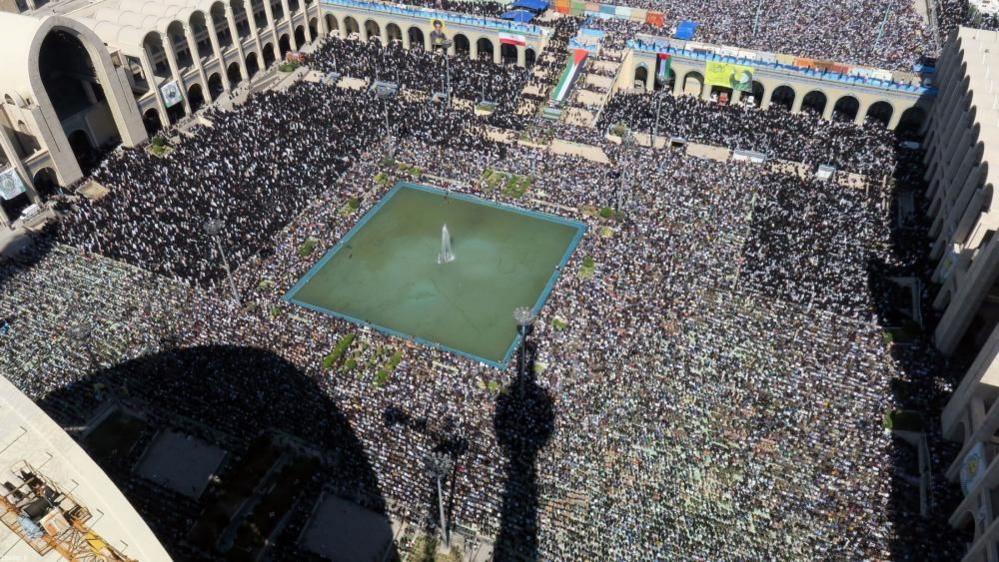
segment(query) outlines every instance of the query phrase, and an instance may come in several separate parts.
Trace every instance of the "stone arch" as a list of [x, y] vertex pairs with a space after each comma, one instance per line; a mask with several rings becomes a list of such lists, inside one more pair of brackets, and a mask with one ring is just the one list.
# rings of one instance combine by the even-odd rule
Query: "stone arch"
[[294, 31], [294, 35], [296, 43], [300, 48], [306, 44], [307, 40], [304, 25], [298, 25]]
[[233, 40], [226, 16], [225, 5], [220, 1], [212, 4], [209, 12], [212, 24], [215, 30], [220, 49], [224, 51], [233, 45]]
[[4, 97], [4, 102], [9, 105], [15, 105], [14, 101], [10, 94], [5, 94]]
[[844, 95], [837, 100], [834, 105], [832, 119], [836, 121], [852, 122], [856, 120], [860, 105], [858, 99], [851, 95]]
[[396, 41], [402, 42], [402, 32], [400, 28], [397, 24], [393, 23], [386, 24], [386, 34], [389, 42]]
[[37, 193], [44, 198], [54, 195], [59, 183], [55, 171], [51, 168], [47, 167], [37, 171], [32, 179], [32, 183]]
[[208, 31], [208, 19], [205, 13], [201, 10], [195, 10], [191, 15], [189, 19], [190, 28], [196, 44], [197, 56], [202, 59], [208, 59], [214, 55]]
[[181, 71], [191, 68], [193, 64], [193, 56], [188, 47], [183, 22], [174, 19], [167, 27], [165, 33], [171, 44], [177, 65]]
[[202, 87], [200, 83], [195, 82], [188, 88], [187, 95], [188, 102], [193, 113], [204, 106], [205, 99]]
[[794, 89], [787, 85], [780, 85], [772, 91], [770, 98], [771, 106], [782, 107], [787, 110], [791, 110], [797, 95]]
[[142, 42], [142, 47], [152, 66], [154, 75], [161, 78], [170, 78], [171, 74], [163, 44], [159, 33], [152, 31], [145, 35]]
[[900, 134], [919, 134], [926, 116], [924, 108], [916, 104], [902, 112], [895, 130]]
[[483, 37], [477, 40], [477, 51], [479, 59], [481, 60], [494, 61], [494, 49], [492, 41], [487, 38]]
[[345, 37], [349, 37], [353, 33], [359, 33], [360, 28], [358, 23], [355, 18], [350, 16], [346, 16], [343, 20], [344, 26], [343, 32]]
[[459, 33], [454, 35], [452, 38], [454, 45], [454, 54], [463, 58], [468, 58], [470, 53], [470, 42], [467, 36]]
[[291, 51], [290, 37], [287, 33], [280, 35], [279, 42], [279, 56], [281, 60], [285, 60], [285, 54]]
[[256, 75], [260, 68], [256, 52], [251, 52], [246, 55], [246, 60], [247, 78], [252, 78]]
[[684, 75], [682, 89], [683, 87], [682, 93], [700, 97], [703, 91], [704, 77], [699, 71], [690, 71]]
[[827, 97], [825, 93], [819, 90], [812, 90], [805, 95], [802, 101], [801, 108], [802, 111], [808, 110], [816, 113], [822, 115], [827, 104]]
[[239, 64], [236, 62], [232, 62], [228, 67], [226, 72], [229, 82], [233, 85], [237, 84], [242, 81], [242, 73]]
[[764, 84], [754, 80], [750, 92], [743, 92], [741, 100], [744, 104], [753, 106], [754, 107], [760, 107], [764, 99], [765, 99], [766, 91]]
[[501, 44], [500, 49], [501, 63], [509, 65], [516, 64], [518, 59], [517, 47], [509, 44]]
[[644, 89], [648, 78], [648, 68], [643, 62], [635, 66], [632, 83], [627, 86], [631, 87], [639, 87]]
[[280, 22], [285, 16], [284, 9], [282, 4], [279, 0], [277, 1], [271, 1], [271, 11], [273, 18], [275, 22]]
[[299, 0], [288, 0], [289, 15], [294, 14], [299, 10], [300, 5]]
[[362, 39], [368, 41], [374, 38], [378, 38], [380, 41], [380, 27], [377, 22], [371, 19], [367, 19], [364, 24], [364, 33]]
[[208, 89], [211, 99], [217, 99], [224, 91], [224, 84], [220, 74], [217, 72], [210, 75], [208, 81]]
[[536, 62], [537, 56], [535, 50], [529, 46], [525, 50], [525, 68], [532, 68]]
[[311, 37], [316, 38], [319, 36], [318, 29], [318, 20], [315, 16], [309, 19], [308, 25]]
[[327, 14], [324, 16], [326, 23], [327, 28], [330, 34], [338, 33], [339, 30], [337, 18], [332, 14]]
[[162, 128], [162, 123], [159, 111], [155, 108], [150, 108], [145, 111], [143, 115], [143, 123], [148, 135], [152, 136], [158, 133]]
[[274, 50], [273, 44], [267, 43], [263, 46], [262, 53], [263, 62], [265, 68], [270, 66], [276, 61], [276, 56]]
[[[77, 103], [70, 97], [65, 96], [66, 90], [76, 88], [93, 112], [88, 118], [88, 128], [102, 119], [107, 126], [89, 131], [98, 137], [97, 147], [110, 147], [123, 141], [132, 147], [145, 140], [146, 136], [132, 92], [126, 90], [115, 71], [110, 55], [99, 37], [91, 30], [77, 21], [60, 15], [49, 15], [40, 23], [29, 48], [28, 63], [32, 68], [28, 74], [31, 90], [37, 104], [43, 108], [52, 108], [61, 123], [65, 117], [79, 113], [78, 109], [65, 105]], [[62, 179], [74, 182], [83, 169], [68, 162], [55, 165]], [[60, 139], [56, 139], [56, 146], [50, 146], [50, 151], [59, 151]], [[43, 114], [48, 119], [51, 109], [43, 109]]]
[[891, 121], [892, 116], [894, 112], [894, 108], [891, 103], [884, 101], [878, 101], [869, 107], [866, 114], [866, 120], [875, 123], [880, 123], [884, 126], [887, 126]]
[[246, 9], [242, 1], [243, 0], [230, 0], [230, 5], [236, 25], [238, 37], [241, 41], [247, 38], [251, 35], [250, 25]]
[[418, 48], [426, 50], [426, 46], [424, 40], [424, 34], [422, 30], [415, 26], [413, 26], [408, 29], [407, 34], [409, 38], [410, 48]]

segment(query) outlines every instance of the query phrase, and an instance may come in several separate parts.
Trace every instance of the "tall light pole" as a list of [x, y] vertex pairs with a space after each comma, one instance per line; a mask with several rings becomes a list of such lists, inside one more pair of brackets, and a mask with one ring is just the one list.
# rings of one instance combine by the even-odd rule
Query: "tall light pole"
[[441, 452], [432, 452], [424, 456], [424, 463], [428, 474], [435, 480], [437, 488], [437, 494], [441, 531], [444, 543], [444, 552], [450, 552], [450, 536], [444, 508], [442, 482], [452, 471], [454, 463], [453, 459], [449, 456]]
[[238, 308], [240, 301], [239, 295], [235, 285], [225, 251], [219, 235], [224, 227], [224, 222], [219, 219], [208, 219], [203, 224], [203, 228], [206, 234], [213, 238], [216, 243], [223, 262], [234, 305]]
[[445, 108], [450, 108], [451, 92], [450, 81], [449, 58], [448, 51], [453, 44], [453, 41], [449, 40], [444, 40], [437, 46], [435, 48], [439, 49], [443, 54], [445, 61], [445, 74], [443, 78], [444, 82], [443, 85], [445, 97], [444, 98], [444, 104]]
[[660, 90], [656, 97], [657, 102], [656, 105], [656, 114], [654, 126], [653, 131], [653, 135], [651, 143], [652, 145], [652, 149], [655, 150], [656, 146], [656, 140], [659, 135], [659, 126], [662, 102], [662, 100], [665, 90]]

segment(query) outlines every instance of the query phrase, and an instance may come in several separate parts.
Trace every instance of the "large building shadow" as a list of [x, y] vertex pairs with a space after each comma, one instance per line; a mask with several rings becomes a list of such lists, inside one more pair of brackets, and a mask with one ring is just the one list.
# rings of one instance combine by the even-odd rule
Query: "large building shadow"
[[[316, 560], [320, 559], [297, 544], [320, 495], [343, 497], [374, 512], [372, 536], [389, 544], [384, 560], [397, 560], [390, 525], [375, 473], [359, 440], [339, 406], [318, 383], [283, 358], [267, 350], [238, 346], [214, 345], [161, 351], [94, 372], [82, 382], [53, 391], [38, 404], [56, 419], [66, 419], [65, 403], [79, 402], [79, 394], [94, 395], [89, 405], [94, 411], [113, 402], [118, 409], [136, 413], [151, 433], [167, 427], [226, 448], [230, 455], [204, 494], [196, 501], [138, 477], [133, 469], [149, 438], [132, 450], [116, 450], [114, 455], [91, 453], [140, 513], [176, 560], [243, 560], [247, 552], [220, 551], [215, 537], [209, 537], [207, 547], [193, 538], [192, 527], [219, 503], [233, 468], [251, 462], [262, 441], [279, 444], [282, 458], [310, 459], [303, 464], [310, 469], [287, 490], [295, 502], [269, 543], [266, 554], [270, 560]], [[295, 461], [286, 461], [283, 466], [295, 465]]]
[[[900, 130], [897, 134], [895, 171], [883, 199], [893, 222], [889, 244], [890, 262], [877, 258], [868, 260], [868, 289], [875, 300], [877, 324], [887, 334], [891, 334], [890, 353], [899, 374], [890, 383], [897, 409], [918, 413], [922, 426], [894, 432], [892, 458], [886, 477], [890, 479], [889, 511], [894, 532], [889, 543], [892, 560], [902, 562], [926, 560], [929, 549], [934, 551], [933, 559], [959, 561], [971, 536], [968, 529], [953, 529], [947, 520], [961, 499], [957, 484], [947, 482], [943, 472], [960, 447], [942, 438], [940, 416], [949, 396], [944, 390], [950, 383], [955, 387], [970, 358], [946, 358], [936, 352], [932, 338], [939, 317], [931, 304], [937, 290], [928, 282], [934, 268], [929, 256], [930, 241], [928, 235], [930, 225], [921, 150], [906, 149], [900, 142], [905, 140], [922, 141], [918, 133]], [[910, 288], [901, 286], [891, 279], [917, 279], [928, 289], [919, 292], [920, 326], [912, 314], [903, 311], [912, 300]], [[932, 468], [925, 489], [921, 491], [920, 444], [911, 435], [924, 434]], [[905, 217], [898, 206], [904, 198], [912, 201], [915, 216]]]
[[507, 476], [502, 501], [500, 528], [494, 548], [496, 562], [517, 561], [533, 561], [539, 559], [538, 524], [539, 494], [536, 462], [539, 452], [547, 443], [554, 431], [555, 415], [552, 398], [546, 390], [537, 385], [533, 377], [535, 349], [530, 343], [526, 352], [527, 376], [515, 378], [497, 398], [493, 429], [507, 459]]

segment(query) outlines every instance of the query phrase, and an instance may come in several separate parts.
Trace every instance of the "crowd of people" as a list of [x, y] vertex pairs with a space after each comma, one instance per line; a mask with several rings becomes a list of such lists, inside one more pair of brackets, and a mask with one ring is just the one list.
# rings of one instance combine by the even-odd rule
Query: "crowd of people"
[[[163, 158], [125, 149], [98, 167], [93, 178], [111, 191], [103, 200], [73, 203], [52, 235], [39, 236], [32, 251], [0, 267], [0, 317], [7, 317], [16, 352], [2, 358], [5, 375], [67, 425], [84, 423], [111, 393], [152, 410], [154, 419], [195, 418], [224, 436], [225, 447], [246, 447], [261, 431], [278, 430], [318, 448], [337, 450], [348, 432], [361, 443], [331, 456], [361, 472], [369, 468], [383, 501], [362, 501], [372, 486], [350, 491], [347, 478], [336, 492], [408, 521], [432, 524], [434, 488], [422, 458], [460, 436], [448, 493], [454, 525], [493, 538], [509, 523], [538, 539], [496, 549], [530, 560], [687, 560], [952, 560], [964, 549], [942, 510], [923, 520], [911, 500], [918, 495], [909, 445], [882, 430], [886, 411], [934, 404], [951, 385], [927, 341], [907, 347], [905, 360], [883, 341], [885, 300], [869, 277], [872, 263], [915, 264], [892, 240], [891, 194], [876, 180], [856, 191], [770, 166], [694, 158], [680, 152], [597, 143], [612, 164], [496, 141], [470, 113], [406, 95], [408, 88], [425, 93], [436, 78], [433, 56], [332, 41], [315, 57], [320, 69], [368, 78], [397, 72], [404, 91], [393, 99], [304, 82], [283, 93], [257, 94], [230, 112], [209, 112], [209, 122]], [[585, 221], [590, 228], [559, 277], [535, 327], [534, 378], [553, 409], [552, 434], [536, 458], [536, 511], [509, 501], [510, 445], [497, 437], [496, 414], [516, 374], [298, 307], [281, 297], [401, 179], [421, 181], [538, 211]], [[888, 132], [768, 112], [710, 109], [671, 98], [670, 127], [692, 139], [710, 134], [699, 121], [778, 157], [873, 173], [893, 164]], [[172, 496], [126, 472], [112, 474], [173, 553], [186, 553], [189, 527], [204, 505]], [[649, 105], [626, 98], [611, 103], [604, 125], [626, 120], [633, 129], [648, 128]], [[531, 189], [523, 195], [492, 190], [481, 174], [487, 168], [532, 177]], [[200, 227], [208, 218], [225, 221], [220, 237], [241, 304], [232, 306], [215, 240]], [[357, 336], [348, 353], [355, 367], [327, 368], [321, 360], [349, 333]], [[496, 85], [495, 75], [514, 79], [514, 72], [483, 65], [486, 87], [514, 99], [518, 86]], [[403, 355], [386, 380], [377, 379], [387, 348]], [[945, 505], [955, 491], [933, 473], [935, 500]], [[461, 82], [470, 94], [482, 86], [470, 61]], [[45, 401], [69, 387], [79, 399]], [[69, 335], [71, 326], [83, 324], [87, 338]], [[901, 379], [912, 388], [903, 398], [894, 389]], [[931, 428], [932, 453], [944, 454]], [[153, 369], [143, 357], [163, 357]]]
[[623, 125], [633, 131], [657, 134], [664, 137], [679, 137], [689, 141], [759, 152], [773, 158], [813, 165], [832, 165], [843, 170], [876, 176], [891, 174], [897, 150], [897, 137], [881, 123], [869, 121], [859, 128], [850, 122], [824, 120], [816, 113], [807, 110], [795, 115], [782, 106], [774, 105], [764, 112], [750, 105], [728, 105], [710, 102], [691, 96], [676, 96], [657, 94], [616, 95], [605, 107], [597, 129], [605, 132], [615, 125]]
[[377, 41], [362, 42], [332, 37], [312, 55], [312, 66], [325, 73], [339, 73], [345, 76], [373, 81], [377, 80], [394, 83], [404, 88], [429, 94], [445, 92], [449, 84], [452, 97], [474, 103], [488, 101], [496, 104], [496, 109], [490, 117], [489, 123], [506, 128], [518, 128], [520, 120], [515, 113], [518, 98], [527, 82], [529, 70], [515, 65], [496, 66], [491, 60], [473, 60], [467, 56], [445, 57], [440, 50], [405, 49], [399, 41], [393, 41], [384, 47]]

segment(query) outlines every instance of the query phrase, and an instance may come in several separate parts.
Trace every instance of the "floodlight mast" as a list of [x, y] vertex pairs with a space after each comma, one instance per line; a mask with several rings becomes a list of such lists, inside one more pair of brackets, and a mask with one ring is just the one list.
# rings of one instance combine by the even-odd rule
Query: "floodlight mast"
[[233, 279], [230, 266], [219, 235], [226, 224], [220, 219], [208, 219], [203, 224], [204, 231], [216, 242], [218, 250], [221, 256], [229, 285], [230, 287], [233, 304], [238, 308], [240, 304], [240, 298]]

